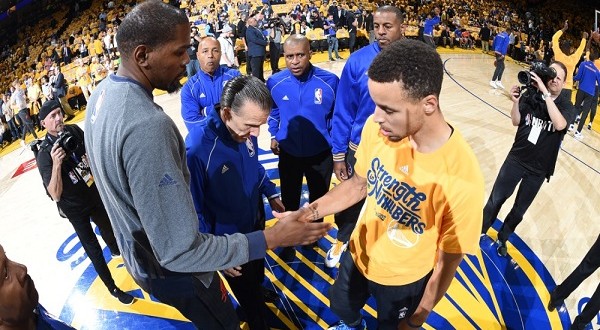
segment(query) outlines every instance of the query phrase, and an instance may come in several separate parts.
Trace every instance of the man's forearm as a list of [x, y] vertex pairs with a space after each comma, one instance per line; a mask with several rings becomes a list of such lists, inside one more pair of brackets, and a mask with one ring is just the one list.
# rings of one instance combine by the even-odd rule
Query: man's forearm
[[446, 253], [440, 250], [439, 252], [437, 264], [426, 286], [424, 294], [415, 312], [409, 318], [411, 324], [419, 325], [423, 324], [434, 307], [441, 299], [445, 294], [449, 287], [454, 277], [457, 268], [463, 258], [463, 254], [454, 254]]
[[52, 170], [52, 176], [47, 188], [48, 192], [54, 201], [56, 202], [60, 201], [60, 198], [62, 194], [63, 188], [63, 184], [61, 174], [61, 165], [53, 165]]
[[320, 218], [343, 211], [366, 197], [366, 190], [367, 186], [366, 179], [361, 177], [355, 173], [353, 177], [339, 184], [323, 196], [310, 204], [311, 211], [317, 212], [315, 219]]

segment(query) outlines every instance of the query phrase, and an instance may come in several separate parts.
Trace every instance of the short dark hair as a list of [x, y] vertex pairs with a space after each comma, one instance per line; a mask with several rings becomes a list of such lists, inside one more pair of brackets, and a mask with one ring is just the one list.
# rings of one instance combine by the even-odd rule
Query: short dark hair
[[373, 61], [368, 71], [369, 79], [381, 83], [402, 82], [406, 96], [414, 100], [419, 100], [429, 95], [434, 95], [439, 98], [441, 90], [443, 75], [443, 65], [440, 56], [434, 49], [422, 42], [414, 40], [402, 39], [392, 43], [380, 52]]
[[239, 76], [227, 82], [223, 89], [220, 104], [221, 107], [229, 107], [233, 112], [238, 113], [242, 106], [247, 102], [252, 102], [258, 105], [262, 109], [269, 112], [271, 111], [272, 103], [272, 98], [264, 82], [253, 76]]
[[377, 8], [376, 13], [378, 12], [383, 13], [390, 13], [394, 14], [400, 23], [403, 23], [404, 19], [404, 16], [402, 12], [398, 7], [389, 5], [387, 5]]
[[118, 50], [123, 58], [129, 58], [136, 47], [140, 45], [145, 45], [151, 48], [157, 48], [171, 40], [175, 34], [175, 30], [178, 25], [183, 24], [189, 27], [189, 22], [187, 16], [182, 10], [158, 0], [148, 0], [134, 7], [132, 11], [127, 14], [119, 26], [116, 38]]

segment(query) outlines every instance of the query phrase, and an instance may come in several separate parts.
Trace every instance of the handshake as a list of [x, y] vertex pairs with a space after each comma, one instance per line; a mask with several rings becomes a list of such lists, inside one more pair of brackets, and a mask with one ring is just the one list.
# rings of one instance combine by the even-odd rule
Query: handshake
[[322, 217], [317, 210], [318, 204], [313, 206], [306, 204], [297, 211], [278, 212], [273, 210], [273, 216], [279, 220], [272, 226], [264, 230], [264, 233], [268, 249], [272, 249], [279, 247], [305, 245], [312, 243], [325, 236], [332, 227], [332, 223], [314, 222]]

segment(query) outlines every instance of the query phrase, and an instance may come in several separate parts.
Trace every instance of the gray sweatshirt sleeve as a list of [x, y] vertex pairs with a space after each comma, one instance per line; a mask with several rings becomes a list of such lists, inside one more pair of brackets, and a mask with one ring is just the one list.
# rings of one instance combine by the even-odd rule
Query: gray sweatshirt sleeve
[[266, 245], [264, 234], [257, 232], [246, 235], [240, 234], [217, 236], [200, 233], [198, 220], [189, 188], [189, 173], [186, 163], [183, 139], [172, 121], [166, 116], [154, 115], [152, 120], [144, 120], [143, 125], [134, 125], [124, 133], [121, 157], [128, 182], [125, 186], [129, 186], [135, 209], [158, 262], [167, 269], [178, 272], [204, 272], [224, 269], [243, 264], [252, 259], [259, 259], [265, 256]]

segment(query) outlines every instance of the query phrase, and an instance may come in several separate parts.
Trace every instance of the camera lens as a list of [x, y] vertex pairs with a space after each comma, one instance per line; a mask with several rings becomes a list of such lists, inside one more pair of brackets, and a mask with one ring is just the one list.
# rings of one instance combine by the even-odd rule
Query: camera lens
[[531, 82], [531, 74], [527, 71], [520, 71], [518, 74], [518, 80], [520, 84], [525, 85], [529, 85]]

